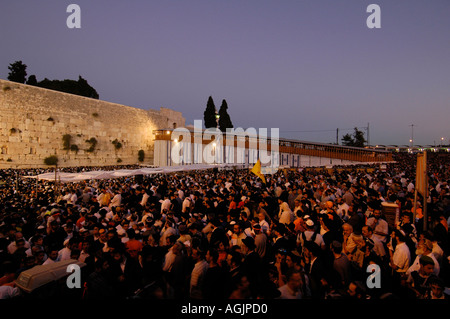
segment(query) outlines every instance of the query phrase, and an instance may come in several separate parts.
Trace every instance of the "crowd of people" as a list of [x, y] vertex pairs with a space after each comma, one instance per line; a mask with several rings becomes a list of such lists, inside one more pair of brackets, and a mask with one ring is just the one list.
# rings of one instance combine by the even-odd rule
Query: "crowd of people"
[[[0, 231], [0, 298], [23, 298], [27, 295], [17, 287], [16, 280], [22, 272], [39, 265], [47, 265], [66, 260], [77, 260], [82, 263], [82, 286], [75, 297], [84, 299], [127, 298], [171, 299], [179, 300], [228, 299], [446, 299], [449, 281], [450, 163], [448, 153], [428, 153], [428, 194], [424, 199], [419, 192], [415, 202], [415, 154], [395, 154], [396, 163], [387, 164], [385, 170], [378, 165], [357, 166], [332, 170], [321, 169], [283, 170], [266, 178], [266, 184], [248, 170], [218, 170], [194, 171], [58, 184], [19, 177], [44, 172], [44, 170], [0, 170]], [[398, 208], [397, 218], [387, 218], [383, 203], [395, 204]], [[68, 171], [82, 171], [90, 168], [73, 168]]]

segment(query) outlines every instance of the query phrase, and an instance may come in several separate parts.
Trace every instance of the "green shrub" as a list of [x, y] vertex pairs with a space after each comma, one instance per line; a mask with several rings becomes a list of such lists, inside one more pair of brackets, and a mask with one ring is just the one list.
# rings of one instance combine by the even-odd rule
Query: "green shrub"
[[90, 147], [85, 151], [90, 152], [94, 152], [96, 146], [98, 142], [93, 136], [92, 138], [91, 138], [87, 140], [86, 139], [86, 143], [90, 144]]
[[122, 148], [122, 144], [119, 140], [118, 142], [118, 139], [114, 139], [116, 140], [112, 141], [112, 143], [117, 151], [118, 150], [121, 148]]
[[65, 150], [69, 150], [71, 146], [71, 140], [72, 138], [70, 134], [66, 134], [62, 136], [63, 144], [63, 149]]
[[76, 144], [73, 144], [70, 146], [70, 150], [76, 152], [74, 153], [78, 153], [79, 149], [79, 148]]
[[52, 166], [57, 165], [58, 161], [58, 157], [56, 155], [52, 155], [47, 157], [44, 159], [44, 164], [46, 165], [50, 165]]
[[144, 149], [143, 151], [142, 149], [138, 151], [138, 158], [139, 162], [143, 162], [145, 157], [145, 154]]

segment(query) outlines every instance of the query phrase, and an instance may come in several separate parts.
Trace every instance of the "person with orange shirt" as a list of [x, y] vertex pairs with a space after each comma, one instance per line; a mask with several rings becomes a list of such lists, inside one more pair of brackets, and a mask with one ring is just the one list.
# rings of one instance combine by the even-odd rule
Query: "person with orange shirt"
[[137, 260], [140, 252], [142, 251], [143, 247], [143, 246], [142, 242], [136, 239], [136, 234], [134, 229], [128, 229], [127, 232], [127, 236], [129, 240], [125, 243], [125, 246], [126, 250], [130, 257]]

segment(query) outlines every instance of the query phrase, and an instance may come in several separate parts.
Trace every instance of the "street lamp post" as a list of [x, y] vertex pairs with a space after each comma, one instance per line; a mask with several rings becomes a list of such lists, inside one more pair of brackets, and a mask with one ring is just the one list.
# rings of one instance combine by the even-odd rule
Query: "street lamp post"
[[410, 125], [411, 127], [411, 137], [410, 141], [411, 147], [412, 148], [414, 144], [413, 145], [414, 137], [414, 126], [416, 125], [412, 124]]

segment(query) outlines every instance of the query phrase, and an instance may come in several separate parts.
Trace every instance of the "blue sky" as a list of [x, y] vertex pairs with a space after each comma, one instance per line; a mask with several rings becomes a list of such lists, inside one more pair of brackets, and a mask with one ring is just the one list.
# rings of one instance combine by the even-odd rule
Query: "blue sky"
[[[20, 60], [28, 65], [28, 75], [35, 74], [38, 79], [77, 79], [80, 74], [99, 92], [100, 99], [146, 109], [166, 107], [181, 111], [190, 125], [196, 119], [202, 119], [208, 97], [212, 96], [218, 109], [223, 99], [227, 100], [234, 127], [280, 128], [280, 136], [320, 142], [336, 142], [336, 128], [340, 129], [340, 137], [354, 127], [363, 128], [370, 124], [370, 144], [408, 144], [411, 137], [411, 124], [414, 124], [414, 143], [422, 145], [439, 144], [442, 136], [449, 144], [450, 92], [450, 0], [415, 1], [351, 0], [281, 0], [277, 1], [257, 0], [154, 0], [148, 1], [18, 0], [3, 2], [0, 14], [0, 78], [7, 79], [9, 63]], [[381, 7], [381, 29], [368, 29], [366, 7], [373, 2]], [[68, 29], [66, 8], [73, 2], [81, 7], [81, 29]]]

